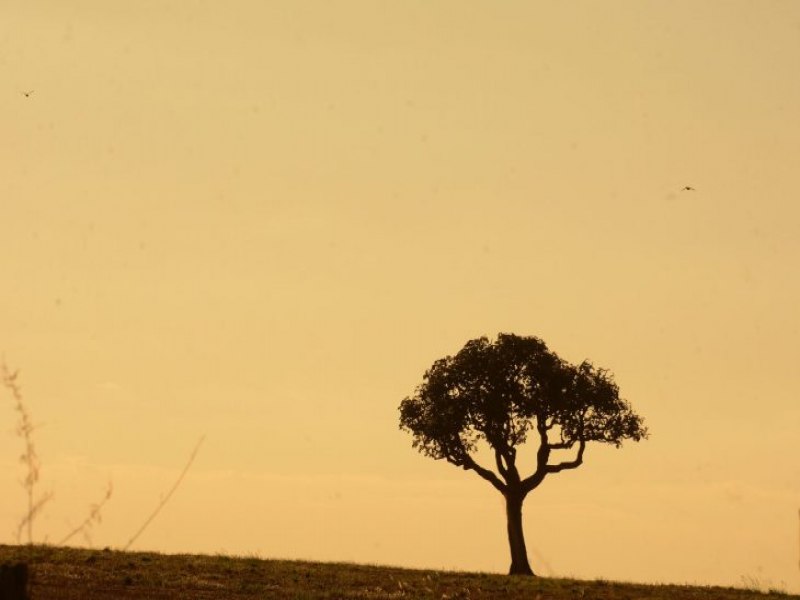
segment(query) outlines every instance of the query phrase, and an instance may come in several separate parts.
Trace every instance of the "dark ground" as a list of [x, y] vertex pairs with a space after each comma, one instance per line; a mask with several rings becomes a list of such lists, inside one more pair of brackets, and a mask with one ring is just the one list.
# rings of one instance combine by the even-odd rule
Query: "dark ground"
[[[763, 599], [766, 594], [756, 591], [728, 588], [629, 584], [625, 583], [544, 578], [509, 577], [504, 575], [426, 571], [351, 564], [318, 563], [200, 555], [169, 555], [41, 546], [0, 546], [0, 563], [27, 561], [31, 571], [31, 600], [110, 600], [114, 599], [163, 600], [348, 599], [363, 598], [386, 599], [393, 598], [450, 600], [459, 599], [489, 599], [564, 600], [571, 599], [640, 600], [670, 599], [729, 600]], [[799, 598], [773, 592], [772, 597]]]

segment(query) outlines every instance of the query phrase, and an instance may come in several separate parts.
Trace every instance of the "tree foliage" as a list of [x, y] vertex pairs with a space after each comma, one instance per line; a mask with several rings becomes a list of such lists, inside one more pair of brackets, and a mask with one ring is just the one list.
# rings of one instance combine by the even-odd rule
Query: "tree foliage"
[[[625, 438], [637, 441], [648, 436], [643, 421], [619, 395], [619, 390], [610, 372], [585, 361], [578, 365], [570, 364], [548, 349], [541, 339], [500, 333], [494, 342], [485, 337], [470, 340], [456, 355], [438, 359], [424, 375], [423, 382], [410, 397], [405, 398], [400, 405], [400, 427], [413, 435], [413, 446], [424, 454], [476, 472], [502, 492], [513, 491], [523, 496], [540, 484], [546, 475], [582, 465], [586, 442], [600, 442], [620, 446]], [[535, 472], [523, 479], [516, 469], [516, 451], [532, 436], [539, 441]], [[473, 456], [480, 440], [485, 440], [494, 451], [497, 472], [479, 465]], [[570, 461], [551, 462], [551, 453], [558, 450], [572, 450], [576, 453]]]

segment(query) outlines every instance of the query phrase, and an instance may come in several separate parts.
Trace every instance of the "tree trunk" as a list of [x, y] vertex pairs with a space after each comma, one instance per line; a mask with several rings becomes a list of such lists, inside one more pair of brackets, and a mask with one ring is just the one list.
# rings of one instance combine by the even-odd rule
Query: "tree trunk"
[[528, 561], [522, 525], [522, 505], [525, 495], [508, 491], [505, 496], [506, 500], [507, 518], [507, 527], [511, 558], [510, 575], [526, 575], [533, 576], [535, 575], [530, 566]]

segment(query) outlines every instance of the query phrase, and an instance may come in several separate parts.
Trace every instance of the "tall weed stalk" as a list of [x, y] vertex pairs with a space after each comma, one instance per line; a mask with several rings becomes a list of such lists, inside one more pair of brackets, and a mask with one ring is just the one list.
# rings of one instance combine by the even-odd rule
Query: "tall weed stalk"
[[[27, 545], [33, 545], [33, 523], [44, 507], [54, 496], [52, 491], [47, 492], [36, 499], [35, 489], [40, 477], [41, 465], [35, 447], [33, 436], [35, 428], [29, 411], [24, 401], [21, 386], [18, 380], [19, 370], [10, 370], [4, 360], [0, 360], [0, 376], [3, 385], [11, 395], [18, 418], [16, 433], [24, 442], [24, 451], [20, 458], [20, 462], [25, 465], [26, 473], [21, 483], [27, 496], [27, 512], [19, 521], [15, 535], [17, 544], [21, 543], [23, 532], [27, 532]], [[104, 496], [99, 503], [90, 505], [89, 516], [62, 539], [58, 545], [62, 545], [79, 533], [83, 533], [87, 540], [92, 526], [101, 522], [101, 509], [111, 497], [113, 488], [110, 481]]]
[[144, 522], [134, 535], [129, 540], [122, 550], [127, 551], [130, 547], [151, 523], [163, 508], [180, 485], [185, 476], [193, 463], [200, 448], [205, 439], [205, 435], [202, 435], [198, 441], [190, 455], [189, 459], [175, 482], [168, 492], [160, 501], [154, 510]]
[[106, 503], [112, 496], [113, 486], [109, 480], [104, 497], [97, 503], [90, 505], [90, 509], [89, 514], [83, 522], [71, 531], [56, 544], [60, 546], [64, 545], [73, 537], [78, 534], [82, 533], [87, 542], [91, 545], [91, 538], [90, 533], [93, 526], [102, 522], [102, 517], [101, 510]]
[[14, 408], [18, 415], [16, 433], [24, 442], [24, 451], [19, 460], [25, 467], [26, 471], [25, 478], [21, 482], [27, 497], [27, 512], [19, 522], [16, 533], [16, 541], [20, 544], [23, 531], [27, 531], [27, 541], [29, 545], [33, 544], [33, 524], [36, 517], [41, 511], [44, 505], [53, 498], [53, 492], [47, 492], [35, 500], [35, 490], [40, 478], [40, 462], [35, 447], [33, 436], [34, 426], [28, 409], [24, 402], [20, 385], [18, 381], [19, 370], [11, 371], [3, 359], [0, 363], [0, 374], [3, 386], [8, 390], [14, 402]]

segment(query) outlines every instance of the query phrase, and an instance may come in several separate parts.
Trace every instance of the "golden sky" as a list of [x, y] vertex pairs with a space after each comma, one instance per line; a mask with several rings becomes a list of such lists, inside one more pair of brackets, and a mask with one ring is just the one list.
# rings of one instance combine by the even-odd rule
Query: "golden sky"
[[[200, 434], [208, 438], [183, 485], [136, 547], [163, 551], [218, 552], [503, 572], [509, 563], [501, 497], [480, 477], [418, 455], [398, 425], [398, 406], [436, 358], [456, 352], [470, 338], [504, 331], [541, 337], [568, 361], [590, 359], [614, 372], [623, 394], [645, 418], [653, 437], [619, 450], [589, 447], [583, 468], [551, 477], [525, 501], [525, 528], [532, 566], [541, 573], [634, 580], [738, 584], [744, 575], [798, 592], [797, 510], [800, 506], [800, 383], [796, 361], [800, 344], [800, 3], [789, 0], [559, 2], [234, 0], [223, 4], [199, 0], [3, 0], [0, 11], [0, 350], [21, 375], [43, 465], [41, 490], [55, 493], [34, 534], [54, 540], [83, 518], [111, 476], [116, 491], [91, 539], [95, 546], [123, 546], [174, 480]], [[11, 400], [0, 422], [0, 541], [7, 543], [25, 506]]]

